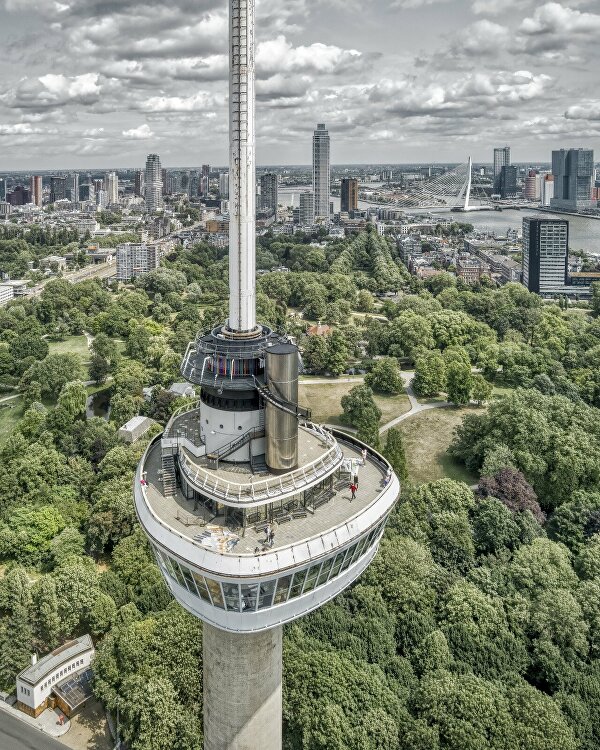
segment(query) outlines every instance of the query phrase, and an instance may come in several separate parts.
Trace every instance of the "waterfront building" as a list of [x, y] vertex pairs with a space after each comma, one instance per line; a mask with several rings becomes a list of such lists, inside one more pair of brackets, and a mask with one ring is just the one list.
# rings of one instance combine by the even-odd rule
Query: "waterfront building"
[[342, 178], [341, 182], [340, 197], [340, 212], [350, 212], [358, 209], [358, 180], [355, 178]]
[[579, 148], [577, 149], [560, 149], [552, 152], [552, 172], [554, 180], [554, 194], [550, 201], [550, 206], [555, 209], [573, 211], [594, 207], [596, 202], [592, 200], [592, 191], [594, 175], [594, 150]]
[[525, 217], [523, 221], [523, 250], [522, 273], [523, 283], [529, 291], [544, 295], [552, 295], [560, 292], [567, 282], [568, 264], [568, 242], [569, 228], [568, 221], [561, 219], [552, 219]]

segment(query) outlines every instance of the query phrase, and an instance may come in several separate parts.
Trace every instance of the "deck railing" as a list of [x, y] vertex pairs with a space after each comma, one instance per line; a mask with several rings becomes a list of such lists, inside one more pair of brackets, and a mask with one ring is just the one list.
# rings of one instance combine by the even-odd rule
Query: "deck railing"
[[243, 483], [225, 480], [214, 471], [194, 463], [182, 449], [179, 450], [179, 464], [182, 471], [193, 487], [227, 503], [234, 503], [253, 505], [262, 501], [267, 502], [273, 498], [291, 494], [301, 490], [332, 473], [342, 463], [343, 455], [341, 448], [333, 436], [326, 430], [309, 422], [299, 429], [309, 432], [320, 440], [326, 449], [323, 454], [310, 463], [285, 474]]

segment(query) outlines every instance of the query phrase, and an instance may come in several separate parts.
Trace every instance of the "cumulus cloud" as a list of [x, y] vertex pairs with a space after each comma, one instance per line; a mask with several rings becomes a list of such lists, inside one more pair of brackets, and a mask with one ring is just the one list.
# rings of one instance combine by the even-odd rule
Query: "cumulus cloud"
[[585, 103], [571, 106], [565, 111], [565, 118], [573, 120], [579, 120], [600, 121], [600, 100], [593, 100]]
[[25, 109], [41, 110], [73, 103], [88, 105], [98, 101], [100, 94], [99, 78], [98, 74], [89, 73], [71, 77], [61, 74], [47, 74], [34, 79], [30, 78], [21, 79], [15, 88], [9, 90], [0, 96], [0, 101], [10, 107]]
[[132, 129], [126, 130], [122, 132], [122, 136], [127, 139], [136, 140], [143, 140], [151, 138], [155, 135], [154, 134], [146, 122], [138, 127]]
[[256, 55], [256, 64], [259, 71], [264, 74], [269, 75], [284, 72], [292, 72], [299, 74], [309, 71], [320, 73], [334, 73], [342, 71], [347, 73], [349, 69], [361, 63], [364, 59], [363, 55], [357, 50], [353, 49], [346, 50], [336, 46], [317, 43], [306, 46], [301, 45], [294, 47], [282, 34], [276, 38], [259, 44]]

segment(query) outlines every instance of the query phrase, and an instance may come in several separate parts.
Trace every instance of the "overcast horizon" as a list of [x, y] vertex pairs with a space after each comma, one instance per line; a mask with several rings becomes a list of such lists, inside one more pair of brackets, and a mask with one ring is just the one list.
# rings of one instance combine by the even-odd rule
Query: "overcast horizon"
[[[553, 148], [582, 146], [600, 150], [600, 99], [592, 93], [598, 79], [592, 54], [600, 26], [597, 0], [564, 0], [539, 4], [530, 0], [370, 0], [366, 3], [335, 0], [325, 5], [312, 0], [300, 0], [287, 8], [271, 0], [257, 0], [257, 163], [267, 166], [309, 164], [312, 131], [317, 122], [325, 122], [332, 138], [332, 164], [461, 163], [470, 154], [475, 162], [491, 163], [493, 146], [511, 145], [514, 163], [548, 162]], [[0, 0], [0, 154], [0, 171], [123, 168], [142, 167], [147, 153], [158, 152], [165, 166], [227, 163], [227, 3], [210, 0], [174, 0], [167, 7], [155, 0], [124, 2], [113, 0]]]

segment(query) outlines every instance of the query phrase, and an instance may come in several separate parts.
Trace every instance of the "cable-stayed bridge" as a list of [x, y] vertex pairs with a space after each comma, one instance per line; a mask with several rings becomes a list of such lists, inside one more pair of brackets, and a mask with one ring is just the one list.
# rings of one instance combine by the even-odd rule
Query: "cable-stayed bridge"
[[[476, 179], [480, 176], [473, 173], [471, 156], [467, 161], [443, 173], [412, 184], [406, 188], [395, 190], [392, 201], [385, 205], [406, 209], [414, 208], [425, 209], [451, 209], [459, 211], [472, 211], [490, 208], [492, 205], [484, 185], [480, 185]], [[489, 182], [486, 187], [489, 191]]]

